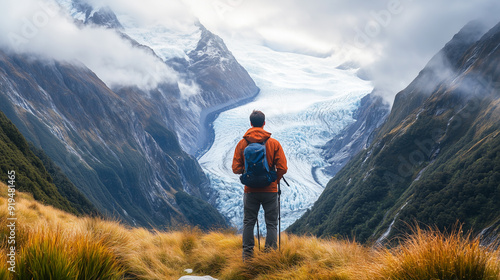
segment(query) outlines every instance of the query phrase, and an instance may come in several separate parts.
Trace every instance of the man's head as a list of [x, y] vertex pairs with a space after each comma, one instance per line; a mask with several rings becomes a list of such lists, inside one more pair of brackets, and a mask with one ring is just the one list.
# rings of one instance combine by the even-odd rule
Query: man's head
[[251, 113], [250, 117], [250, 121], [252, 126], [255, 127], [263, 127], [265, 124], [265, 116], [263, 112], [256, 110], [255, 110]]

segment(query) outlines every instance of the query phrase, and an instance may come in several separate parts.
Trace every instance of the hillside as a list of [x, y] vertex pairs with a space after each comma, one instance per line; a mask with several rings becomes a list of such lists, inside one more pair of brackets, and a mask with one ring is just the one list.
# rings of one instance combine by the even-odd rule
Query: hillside
[[[151, 116], [153, 110], [149, 107], [132, 108], [129, 103], [110, 89], [89, 69], [84, 66], [32, 58], [28, 56], [11, 54], [0, 51], [0, 76], [6, 81], [0, 85], [0, 108], [30, 142], [42, 150], [61, 168], [71, 181], [103, 214], [119, 217], [131, 224], [172, 226], [178, 224], [225, 225], [224, 219], [206, 201], [206, 192], [202, 189], [209, 182], [193, 157], [182, 151], [177, 136], [160, 121], [158, 116]], [[207, 212], [207, 219], [201, 220], [194, 216], [185, 216], [178, 204], [176, 192], [185, 192], [193, 195], [190, 204], [196, 204]], [[154, 101], [142, 99], [142, 95], [135, 96], [153, 107]]]
[[[189, 274], [185, 270], [192, 269], [194, 275], [210, 275], [219, 279], [385, 279], [423, 279], [423, 275], [437, 279], [500, 279], [500, 268], [497, 249], [479, 246], [479, 242], [461, 234], [459, 229], [451, 235], [445, 235], [435, 231], [418, 230], [413, 236], [408, 237], [402, 247], [396, 247], [389, 250], [368, 248], [355, 242], [319, 239], [312, 237], [299, 237], [282, 233], [281, 250], [267, 253], [257, 251], [254, 260], [245, 263], [241, 262], [241, 236], [230, 232], [217, 231], [205, 233], [193, 228], [179, 231], [161, 231], [127, 227], [116, 222], [87, 217], [79, 217], [36, 202], [30, 194], [17, 192], [15, 214], [17, 218], [14, 234], [7, 226], [0, 229], [0, 260], [9, 265], [0, 267], [0, 279], [33, 279], [151, 279], [178, 279]], [[7, 224], [7, 186], [0, 182], [0, 223]], [[14, 236], [16, 250], [15, 265], [6, 261], [8, 250], [6, 245], [9, 236]], [[16, 275], [10, 275], [9, 268], [16, 271]]]
[[416, 221], [428, 225], [435, 225], [442, 230], [448, 229], [459, 220], [467, 230], [472, 229], [477, 233], [485, 230], [494, 235], [500, 219], [500, 139], [500, 72], [500, 23], [485, 34], [483, 25], [473, 22], [463, 28], [428, 64], [411, 84], [396, 96], [392, 110], [386, 122], [378, 131], [370, 147], [364, 150], [351, 160], [330, 182], [314, 206], [288, 230], [294, 233], [312, 233], [318, 236], [346, 236], [362, 242], [381, 241], [398, 233], [407, 231], [407, 225]]
[[36, 200], [74, 214], [86, 214], [97, 213], [97, 210], [67, 178], [55, 164], [40, 150], [29, 144], [13, 124], [7, 118], [0, 110], [0, 182], [7, 182], [9, 171], [15, 171], [15, 181], [19, 191], [31, 193]]
[[[226, 226], [226, 221], [210, 203], [214, 200], [209, 180], [194, 156], [208, 145], [210, 116], [222, 108], [253, 97], [259, 90], [244, 68], [234, 58], [221, 39], [197, 22], [183, 22], [182, 26], [170, 25], [162, 21], [161, 28], [137, 21], [130, 14], [116, 13], [110, 8], [79, 1], [59, 0], [53, 17], [65, 24], [54, 24], [54, 28], [71, 30], [71, 34], [51, 39], [52, 32], [38, 34], [40, 41], [28, 39], [22, 47], [9, 44], [0, 46], [0, 109], [15, 125], [27, 140], [45, 153], [96, 208], [104, 215], [115, 217], [136, 226], [172, 227], [189, 224], [207, 228]], [[28, 6], [13, 4], [23, 13], [30, 14]], [[63, 45], [68, 41], [81, 42], [70, 47]], [[40, 40], [54, 45], [49, 51]], [[59, 48], [64, 52], [52, 51]]]

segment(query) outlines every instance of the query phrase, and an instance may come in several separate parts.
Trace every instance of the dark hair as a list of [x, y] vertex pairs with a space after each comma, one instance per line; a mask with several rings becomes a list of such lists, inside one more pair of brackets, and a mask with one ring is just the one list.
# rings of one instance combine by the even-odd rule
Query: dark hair
[[263, 127], [265, 120], [265, 115], [263, 112], [256, 110], [255, 110], [251, 113], [250, 117], [250, 121], [252, 126], [255, 127]]

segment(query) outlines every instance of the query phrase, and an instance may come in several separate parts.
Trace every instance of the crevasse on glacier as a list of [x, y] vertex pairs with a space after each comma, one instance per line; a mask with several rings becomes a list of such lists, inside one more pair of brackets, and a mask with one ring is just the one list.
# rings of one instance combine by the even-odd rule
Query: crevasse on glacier
[[[238, 229], [242, 229], [243, 211], [243, 188], [237, 175], [232, 173], [231, 167], [234, 148], [250, 125], [248, 118], [253, 109], [262, 110], [266, 115], [265, 129], [272, 133], [272, 137], [280, 141], [287, 156], [289, 170], [285, 176], [291, 187], [282, 184], [281, 209], [283, 231], [312, 206], [330, 178], [321, 171], [327, 164], [321, 155], [321, 147], [347, 125], [354, 121], [352, 117], [353, 113], [359, 105], [359, 100], [373, 90], [371, 83], [360, 79], [355, 75], [355, 70], [343, 70], [335, 68], [339, 63], [328, 58], [319, 58], [298, 54], [277, 52], [263, 46], [249, 45], [227, 42], [229, 48], [238, 60], [247, 70], [261, 91], [255, 100], [242, 106], [221, 113], [213, 124], [215, 137], [212, 147], [198, 160], [211, 181], [211, 185], [217, 194], [216, 207]], [[263, 230], [264, 219], [262, 212], [259, 219]]]
[[[285, 176], [291, 185], [290, 187], [283, 186], [283, 194], [281, 198], [282, 230], [301, 216], [316, 200], [330, 178], [321, 171], [327, 164], [321, 156], [321, 147], [347, 125], [353, 121], [352, 114], [358, 106], [360, 99], [372, 90], [371, 84], [358, 78], [355, 74], [355, 70], [342, 70], [335, 67], [343, 62], [325, 58], [317, 58], [298, 54], [277, 52], [265, 47], [239, 43], [235, 43], [228, 41], [227, 45], [240, 64], [245, 67], [261, 91], [253, 102], [221, 113], [213, 125], [215, 137], [212, 147], [198, 160], [210, 179], [212, 187], [217, 194], [216, 207], [236, 228], [241, 228], [242, 220], [242, 201], [243, 189], [238, 177], [232, 173], [231, 166], [234, 147], [249, 127], [248, 116], [254, 108], [264, 111], [267, 117], [265, 129], [281, 142], [288, 159], [289, 171]], [[160, 23], [145, 26], [126, 14], [117, 13], [117, 17], [123, 27], [122, 31], [139, 43], [151, 47], [163, 61], [174, 57], [185, 58], [187, 53], [195, 48], [201, 36], [199, 26], [189, 25], [179, 30], [167, 28]], [[76, 19], [84, 20], [86, 15], [82, 10], [76, 9], [72, 0], [56, 0]], [[192, 104], [185, 110], [196, 111], [196, 104]], [[177, 132], [181, 139], [182, 133]]]

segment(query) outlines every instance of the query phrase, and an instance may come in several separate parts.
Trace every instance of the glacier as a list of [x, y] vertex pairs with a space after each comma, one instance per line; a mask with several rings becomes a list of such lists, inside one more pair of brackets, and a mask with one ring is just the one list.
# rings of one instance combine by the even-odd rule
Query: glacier
[[[243, 218], [243, 188], [237, 175], [233, 174], [231, 167], [235, 146], [250, 126], [249, 115], [255, 109], [263, 111], [266, 115], [266, 124], [264, 129], [272, 133], [272, 137], [280, 141], [287, 157], [289, 171], [284, 176], [291, 186], [281, 185], [281, 229], [284, 230], [309, 209], [320, 195], [327, 183], [331, 178], [323, 172], [328, 164], [322, 155], [322, 148], [325, 143], [335, 137], [346, 126], [355, 121], [352, 114], [358, 107], [361, 99], [373, 90], [373, 84], [356, 76], [356, 69], [343, 70], [336, 67], [344, 61], [336, 61], [332, 58], [320, 58], [294, 53], [278, 52], [264, 46], [226, 40], [226, 44], [241, 65], [246, 69], [261, 91], [253, 101], [238, 107], [220, 113], [213, 123], [214, 138], [211, 148], [197, 159], [211, 181], [211, 187], [216, 195], [216, 207], [234, 227], [241, 231]], [[264, 224], [262, 208], [258, 219]], [[263, 232], [266, 226], [261, 226]]]
[[[272, 133], [272, 137], [280, 141], [287, 156], [289, 170], [285, 176], [291, 187], [282, 184], [281, 206], [282, 230], [290, 225], [312, 206], [331, 178], [323, 172], [328, 165], [322, 154], [324, 144], [335, 137], [341, 130], [354, 121], [353, 114], [358, 107], [361, 99], [374, 89], [371, 82], [360, 79], [356, 74], [357, 69], [342, 69], [336, 67], [345, 62], [331, 58], [321, 58], [294, 53], [278, 52], [264, 46], [233, 40], [225, 40], [226, 44], [239, 63], [245, 68], [260, 89], [258, 96], [251, 102], [219, 114], [212, 125], [214, 136], [212, 147], [199, 157], [198, 161], [210, 180], [211, 188], [215, 194], [215, 206], [234, 227], [241, 230], [243, 217], [243, 188], [239, 181], [238, 175], [232, 174], [231, 165], [235, 145], [250, 126], [248, 118], [253, 109], [262, 110], [266, 115], [266, 130]], [[123, 32], [139, 43], [149, 47], [164, 61], [175, 58], [190, 60], [188, 53], [194, 50], [201, 37], [201, 29], [194, 23], [173, 28], [160, 20], [141, 21], [121, 11], [115, 11]], [[83, 20], [88, 16], [75, 6], [73, 0], [56, 0], [73, 18]], [[189, 79], [178, 81], [183, 97], [200, 94], [197, 83]], [[194, 114], [199, 114], [199, 105], [190, 101], [184, 109]], [[186, 140], [182, 133], [177, 130], [178, 139]], [[262, 213], [258, 219], [263, 221]]]

